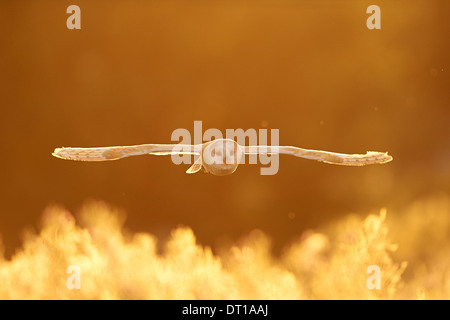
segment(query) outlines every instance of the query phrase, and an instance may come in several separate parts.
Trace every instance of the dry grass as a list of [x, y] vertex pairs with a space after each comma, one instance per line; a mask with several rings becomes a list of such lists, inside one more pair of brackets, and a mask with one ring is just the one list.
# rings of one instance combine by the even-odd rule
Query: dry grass
[[[389, 212], [387, 216], [385, 210], [362, 219], [355, 216], [349, 216], [323, 229], [321, 233], [312, 231], [306, 232], [294, 243], [288, 246], [279, 258], [271, 254], [270, 239], [258, 230], [248, 235], [243, 242], [214, 255], [210, 248], [197, 245], [192, 229], [180, 228], [174, 230], [162, 253], [157, 253], [155, 237], [145, 233], [127, 234], [123, 229], [124, 215], [101, 203], [91, 203], [84, 208], [77, 224], [71, 214], [60, 208], [50, 208], [44, 213], [42, 229], [38, 235], [28, 234], [23, 247], [11, 260], [0, 259], [0, 298], [5, 299], [300, 299], [387, 299], [450, 298], [450, 242], [448, 233], [450, 229], [450, 200], [448, 195], [422, 200], [402, 212]], [[69, 265], [79, 265], [81, 272], [81, 289], [69, 290], [65, 284], [69, 275], [65, 272]], [[368, 289], [366, 283], [368, 277], [367, 268], [370, 264], [379, 266], [381, 273], [381, 289]]]

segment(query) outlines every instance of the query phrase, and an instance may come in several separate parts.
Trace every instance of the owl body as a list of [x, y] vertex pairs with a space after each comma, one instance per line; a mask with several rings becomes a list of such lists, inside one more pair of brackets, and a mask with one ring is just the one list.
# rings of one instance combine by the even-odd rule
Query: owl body
[[127, 157], [141, 155], [160, 155], [191, 154], [197, 156], [195, 162], [188, 169], [186, 173], [190, 174], [202, 171], [219, 176], [229, 175], [235, 172], [239, 164], [243, 163], [246, 154], [283, 154], [322, 162], [330, 164], [348, 166], [361, 166], [387, 163], [394, 159], [386, 152], [377, 152], [371, 151], [364, 154], [347, 154], [301, 148], [290, 146], [242, 146], [233, 140], [229, 139], [217, 139], [201, 144], [194, 145], [172, 144], [148, 144], [128, 146], [103, 147], [89, 148], [56, 148], [52, 154], [58, 158], [69, 160], [86, 161], [102, 161], [115, 160]]

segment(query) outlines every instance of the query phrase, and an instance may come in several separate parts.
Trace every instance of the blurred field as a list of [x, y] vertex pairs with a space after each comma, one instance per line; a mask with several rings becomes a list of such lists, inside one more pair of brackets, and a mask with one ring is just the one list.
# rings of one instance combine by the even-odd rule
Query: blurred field
[[[0, 298], [5, 299], [428, 299], [450, 299], [450, 264], [448, 232], [450, 225], [450, 196], [441, 195], [421, 201], [400, 212], [386, 214], [386, 209], [362, 219], [356, 216], [347, 216], [317, 230], [310, 230], [285, 248], [280, 256], [273, 256], [270, 238], [259, 230], [255, 230], [235, 244], [213, 251], [208, 247], [199, 245], [192, 230], [186, 227], [174, 228], [168, 242], [162, 245], [162, 251], [157, 249], [158, 239], [149, 233], [132, 233], [123, 229], [124, 214], [101, 203], [88, 203], [81, 213], [79, 225], [68, 211], [50, 207], [44, 214], [42, 228], [38, 233], [28, 232], [24, 246], [10, 261], [0, 259]], [[65, 272], [69, 265], [79, 265], [81, 273], [81, 289], [67, 290], [66, 282], [69, 275]], [[380, 266], [381, 288], [368, 290], [366, 283], [369, 276], [366, 271], [369, 265]]]
[[[366, 29], [366, 9], [373, 1], [216, 0], [77, 1], [82, 13], [82, 30], [66, 29], [66, 9], [72, 2], [47, 0], [4, 0], [0, 4], [0, 233], [4, 249], [1, 297], [157, 297], [260, 297], [273, 291], [273, 297], [448, 298], [448, 260], [443, 252], [449, 244], [448, 199], [450, 192], [450, 83], [449, 0], [376, 1], [382, 12], [382, 30]], [[395, 158], [390, 164], [358, 168], [345, 168], [289, 157], [280, 157], [280, 171], [275, 176], [259, 176], [259, 165], [240, 166], [233, 176], [185, 175], [186, 166], [176, 166], [167, 158], [146, 156], [105, 163], [81, 163], [62, 161], [50, 155], [56, 146], [88, 147], [170, 142], [171, 133], [178, 128], [193, 129], [193, 121], [202, 119], [204, 129], [280, 129], [280, 144], [345, 153], [388, 152]], [[385, 267], [386, 276], [382, 292], [370, 292], [348, 281], [367, 277], [359, 268], [373, 257]], [[182, 291], [176, 291], [171, 276], [192, 277], [203, 268], [222, 285], [200, 292], [194, 292], [190, 281]], [[75, 257], [82, 259], [87, 287], [77, 293], [61, 287], [65, 280], [64, 265]], [[239, 239], [250, 236], [243, 242], [253, 254], [252, 266], [277, 278], [260, 283], [242, 267]], [[127, 213], [124, 234], [107, 209], [82, 209], [82, 204], [89, 199], [100, 200]], [[47, 209], [49, 219], [38, 228], [43, 211], [50, 206], [65, 208], [79, 218], [79, 224], [57, 218], [62, 209]], [[167, 268], [170, 256], [201, 262], [193, 275], [173, 261], [173, 269]], [[370, 248], [362, 234], [367, 225], [383, 225], [372, 234], [381, 238], [381, 247]], [[385, 225], [373, 217], [365, 224], [368, 214], [378, 214], [383, 207], [388, 211]], [[39, 235], [23, 243], [24, 230], [32, 230]], [[144, 277], [156, 285], [157, 291], [139, 284]], [[142, 257], [128, 273], [126, 262], [135, 258]], [[348, 244], [343, 232], [348, 223], [352, 241]], [[125, 256], [116, 256], [109, 246], [116, 245]], [[170, 270], [154, 279], [153, 270]], [[398, 244], [398, 251], [389, 251], [391, 241]], [[345, 262], [353, 260], [356, 269], [348, 269]], [[115, 283], [110, 273], [115, 269], [119, 275]], [[95, 293], [97, 282], [102, 284], [104, 291]], [[94, 211], [92, 221], [87, 218], [86, 210]], [[53, 280], [54, 289], [43, 290]], [[93, 270], [98, 263], [106, 271]], [[105, 227], [98, 221], [104, 215]]]

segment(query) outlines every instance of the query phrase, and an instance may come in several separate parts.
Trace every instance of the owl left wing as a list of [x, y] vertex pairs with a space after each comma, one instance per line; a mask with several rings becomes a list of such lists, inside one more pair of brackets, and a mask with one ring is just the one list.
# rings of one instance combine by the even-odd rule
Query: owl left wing
[[286, 154], [308, 159], [315, 160], [330, 164], [353, 166], [361, 166], [373, 164], [381, 164], [389, 162], [393, 160], [393, 157], [386, 152], [378, 152], [370, 151], [365, 154], [348, 154], [338, 153], [316, 150], [306, 149], [290, 146], [245, 146], [244, 149], [245, 154]]

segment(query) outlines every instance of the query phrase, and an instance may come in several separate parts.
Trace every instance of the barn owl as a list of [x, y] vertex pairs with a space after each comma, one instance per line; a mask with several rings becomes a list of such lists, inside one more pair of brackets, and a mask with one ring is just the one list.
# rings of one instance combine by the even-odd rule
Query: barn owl
[[190, 154], [198, 156], [195, 161], [187, 170], [186, 173], [191, 174], [198, 172], [202, 170], [207, 173], [220, 176], [228, 175], [235, 172], [239, 164], [243, 163], [244, 155], [259, 154], [285, 154], [308, 159], [315, 160], [330, 164], [350, 166], [361, 166], [373, 164], [381, 164], [389, 162], [393, 159], [387, 152], [368, 152], [365, 154], [346, 154], [315, 150], [306, 149], [290, 146], [242, 146], [233, 140], [229, 139], [216, 139], [205, 143], [193, 145], [179, 144], [148, 144], [128, 146], [121, 146], [90, 148], [56, 148], [52, 154], [58, 158], [70, 160], [87, 161], [100, 161], [115, 160], [131, 156], [142, 155], [146, 154], [157, 155]]

